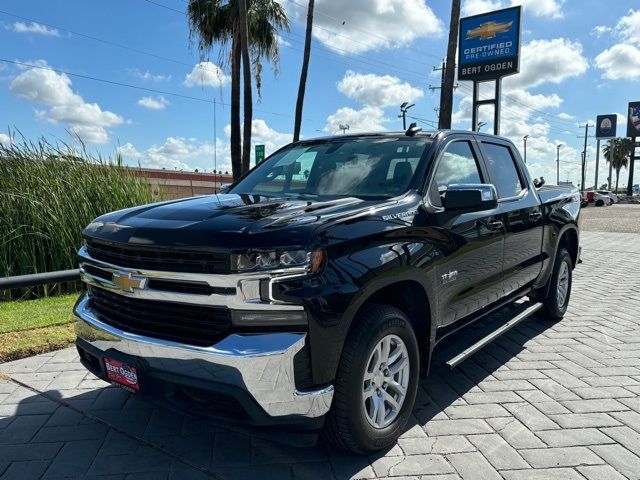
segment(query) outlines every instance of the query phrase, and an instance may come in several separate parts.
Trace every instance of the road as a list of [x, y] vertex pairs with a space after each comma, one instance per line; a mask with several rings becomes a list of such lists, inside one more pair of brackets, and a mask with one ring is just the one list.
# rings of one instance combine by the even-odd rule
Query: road
[[581, 227], [583, 231], [610, 232], [635, 233], [640, 233], [640, 205], [626, 204], [616, 204], [608, 207], [587, 207], [582, 210], [582, 220]]

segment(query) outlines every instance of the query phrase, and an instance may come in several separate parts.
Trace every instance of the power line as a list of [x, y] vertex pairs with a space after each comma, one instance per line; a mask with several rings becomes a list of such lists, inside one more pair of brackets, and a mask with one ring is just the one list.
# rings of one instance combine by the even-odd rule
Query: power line
[[[26, 63], [2, 58], [0, 58], [0, 62], [26, 67], [52, 71], [60, 74], [64, 74], [70, 76], [128, 88], [170, 96], [196, 101], [212, 104], [217, 104], [227, 106], [231, 105], [228, 103], [222, 102], [199, 97], [190, 96], [174, 92], [155, 89], [101, 78], [72, 72], [51, 67]], [[292, 117], [291, 115], [258, 109], [253, 110], [260, 113], [288, 118]], [[315, 123], [321, 123], [316, 120], [306, 119]]]
[[[112, 46], [159, 59], [186, 66], [192, 68], [194, 64], [167, 57], [147, 51], [139, 49], [115, 42], [90, 35], [72, 30], [63, 27], [15, 14], [0, 9], [0, 13], [12, 17], [30, 22], [38, 23], [47, 27], [55, 29], [69, 33], [73, 35], [108, 45]], [[201, 67], [204, 70], [212, 70]]]

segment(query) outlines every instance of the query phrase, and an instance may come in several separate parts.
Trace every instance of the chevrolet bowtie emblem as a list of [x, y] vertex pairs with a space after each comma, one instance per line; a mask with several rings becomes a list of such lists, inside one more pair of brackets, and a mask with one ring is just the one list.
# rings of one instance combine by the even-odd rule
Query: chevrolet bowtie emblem
[[489, 22], [483, 23], [479, 26], [473, 29], [468, 30], [466, 36], [467, 40], [475, 38], [479, 38], [481, 40], [485, 40], [495, 38], [497, 34], [501, 33], [505, 33], [509, 31], [514, 21], [504, 22], [499, 22], [491, 21]]
[[127, 292], [133, 292], [134, 289], [144, 289], [146, 284], [146, 278], [132, 275], [130, 272], [115, 272], [112, 276], [112, 281], [124, 291]]

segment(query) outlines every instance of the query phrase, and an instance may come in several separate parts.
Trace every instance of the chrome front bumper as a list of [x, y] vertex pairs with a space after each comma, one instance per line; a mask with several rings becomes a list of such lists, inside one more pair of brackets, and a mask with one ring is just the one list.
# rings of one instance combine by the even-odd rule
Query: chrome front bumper
[[333, 386], [328, 386], [320, 390], [298, 391], [295, 386], [293, 357], [304, 346], [306, 333], [232, 334], [211, 347], [202, 347], [171, 342], [129, 333], [110, 326], [98, 320], [89, 307], [86, 294], [73, 309], [76, 317], [76, 334], [101, 352], [111, 349], [144, 359], [149, 369], [196, 380], [235, 387], [245, 390], [270, 417], [300, 416], [310, 418], [320, 417], [329, 411], [333, 395]]

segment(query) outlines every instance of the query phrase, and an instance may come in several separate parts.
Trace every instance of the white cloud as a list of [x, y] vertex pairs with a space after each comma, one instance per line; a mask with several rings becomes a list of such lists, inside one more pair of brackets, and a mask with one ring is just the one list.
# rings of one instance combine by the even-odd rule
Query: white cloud
[[34, 22], [27, 24], [23, 22], [15, 22], [13, 26], [13, 31], [19, 33], [28, 33], [37, 34], [45, 36], [52, 36], [59, 37], [60, 35], [59, 31], [54, 28], [50, 28], [44, 25]]
[[611, 27], [606, 26], [602, 25], [597, 25], [599, 26], [596, 26], [592, 29], [591, 34], [597, 38], [601, 37], [612, 30]]
[[574, 115], [568, 114], [564, 112], [562, 112], [558, 114], [557, 117], [563, 120], [575, 120], [576, 117]]
[[112, 112], [103, 110], [97, 103], [88, 103], [71, 88], [72, 83], [68, 76], [46, 69], [47, 64], [43, 59], [32, 63], [43, 68], [26, 68], [10, 84], [10, 91], [16, 95], [34, 102], [48, 106], [48, 110], [36, 110], [36, 116], [40, 119], [55, 123], [66, 123], [70, 132], [84, 141], [90, 143], [105, 143], [109, 140], [107, 128], [123, 123], [122, 117]]
[[564, 0], [512, 0], [512, 5], [522, 5], [525, 13], [531, 13], [535, 16], [550, 17], [556, 19], [563, 18], [562, 5], [564, 4]]
[[[424, 0], [353, 0], [346, 2], [340, 2], [333, 0], [317, 0], [315, 6], [313, 35], [328, 48], [340, 53], [357, 53], [384, 48], [406, 46], [418, 38], [430, 36], [439, 36], [444, 32], [443, 24], [436, 16], [430, 7], [426, 5]], [[306, 8], [301, 8], [288, 2], [284, 5], [289, 11], [290, 17], [303, 24], [306, 20]]]
[[160, 82], [171, 80], [172, 76], [171, 75], [157, 74], [152, 73], [148, 70], [142, 71], [138, 69], [131, 69], [130, 71], [135, 77], [145, 81]]
[[208, 62], [201, 62], [195, 65], [191, 72], [186, 75], [182, 85], [189, 87], [199, 86], [202, 87], [208, 86], [213, 87], [222, 87], [230, 82], [230, 77], [223, 72], [219, 67], [211, 62], [207, 61]]
[[629, 10], [628, 14], [620, 19], [616, 26], [616, 30], [621, 38], [636, 45], [640, 46], [640, 10], [635, 10]]
[[492, 11], [497, 10], [504, 7], [504, 2], [501, 0], [465, 0], [462, 7], [461, 17], [465, 17]]
[[[161, 144], [154, 144], [142, 151], [129, 142], [117, 148], [118, 153], [129, 163], [138, 163], [144, 167], [155, 168], [164, 168], [170, 170], [195, 170], [212, 172], [214, 168], [214, 146], [212, 141], [200, 141], [195, 138], [190, 138], [175, 136], [170, 136]], [[281, 147], [291, 142], [292, 134], [279, 132], [271, 127], [262, 119], [255, 119], [252, 123], [252, 157], [255, 144], [264, 144], [266, 155], [269, 155]], [[230, 128], [228, 124], [224, 130], [226, 138], [218, 138], [216, 147], [217, 159], [217, 169], [223, 172], [227, 171], [231, 173], [231, 167], [229, 141]]]
[[116, 151], [124, 157], [133, 158], [140, 158], [142, 155], [134, 146], [132, 143], [128, 142], [121, 146], [117, 147]]
[[154, 98], [150, 96], [143, 97], [137, 101], [137, 104], [144, 107], [155, 110], [161, 110], [165, 108], [169, 103], [164, 96], [160, 95]]
[[340, 108], [333, 114], [328, 117], [324, 129], [327, 132], [332, 133], [339, 132], [340, 125], [349, 124], [349, 132], [369, 132], [385, 130], [385, 128], [382, 124], [385, 120], [383, 110], [378, 107], [366, 106], [361, 109], [357, 110], [347, 107]]
[[595, 61], [596, 66], [604, 71], [603, 77], [611, 80], [640, 78], [640, 49], [633, 45], [627, 44], [617, 44], [605, 50], [596, 56]]
[[0, 133], [0, 144], [6, 146], [10, 145], [12, 142], [12, 140], [10, 136], [6, 134], [2, 133]]
[[361, 74], [349, 70], [337, 86], [338, 90], [345, 95], [365, 105], [379, 107], [386, 107], [394, 105], [400, 105], [403, 101], [412, 102], [424, 96], [422, 90], [414, 87], [396, 77], [388, 75], [380, 76], [373, 74]]
[[564, 16], [562, 9], [565, 0], [512, 0], [508, 1], [500, 0], [466, 0], [462, 7], [462, 16], [469, 16], [492, 11], [510, 6], [522, 5], [525, 14], [530, 13], [535, 16], [547, 17], [556, 19]]
[[287, 47], [291, 46], [291, 43], [284, 39], [282, 36], [278, 35], [277, 34], [277, 39], [278, 45]]
[[588, 68], [588, 62], [582, 54], [582, 46], [579, 42], [575, 42], [562, 38], [547, 40], [533, 40], [523, 45], [520, 60], [521, 70], [519, 74], [506, 78], [504, 82], [505, 88], [525, 88], [538, 86], [545, 83], [559, 83], [568, 78], [582, 75]]

